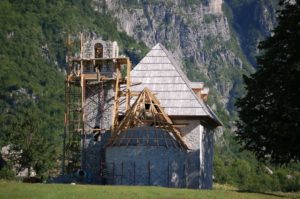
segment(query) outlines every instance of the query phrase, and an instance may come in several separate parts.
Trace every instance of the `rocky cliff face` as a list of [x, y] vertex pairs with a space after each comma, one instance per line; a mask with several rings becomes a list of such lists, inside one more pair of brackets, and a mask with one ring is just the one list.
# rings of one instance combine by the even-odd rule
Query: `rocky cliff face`
[[[107, 9], [118, 19], [120, 29], [125, 31], [129, 35], [138, 40], [145, 42], [147, 46], [151, 47], [159, 42], [166, 46], [167, 49], [172, 51], [179, 60], [183, 60], [184, 69], [187, 73], [190, 79], [194, 81], [204, 81], [211, 82], [211, 86], [219, 91], [221, 102], [228, 107], [230, 107], [231, 95], [236, 88], [236, 81], [241, 81], [240, 76], [244, 70], [249, 70], [249, 66], [238, 53], [239, 49], [237, 39], [232, 36], [228, 20], [221, 8], [224, 3], [222, 0], [202, 1], [183, 1], [179, 0], [171, 1], [130, 1], [106, 0]], [[239, 77], [235, 76], [239, 73]]]
[[230, 0], [226, 0], [227, 5], [229, 5], [232, 11], [233, 20], [231, 22], [238, 35], [240, 39], [243, 51], [253, 66], [255, 66], [255, 56], [257, 52], [257, 47], [258, 43], [266, 37], [269, 36], [276, 25], [276, 14], [275, 10], [277, 9], [279, 0], [259, 0], [261, 1], [254, 0], [242, 1]]
[[[244, 54], [246, 47], [241, 48], [240, 39], [245, 46], [249, 44], [239, 36], [243, 31], [236, 31], [237, 35], [233, 28], [238, 29], [239, 23], [238, 17], [235, 13], [231, 14], [231, 11], [237, 11], [233, 0], [228, 0], [225, 2], [222, 0], [154, 0], [147, 1], [143, 0], [106, 0], [105, 2], [100, 0], [93, 1], [105, 3], [106, 11], [111, 13], [118, 20], [119, 29], [124, 31], [137, 40], [145, 42], [149, 48], [160, 42], [169, 50], [173, 52], [176, 58], [183, 61], [183, 66], [189, 78], [194, 81], [204, 81], [215, 91], [215, 95], [218, 100], [210, 100], [213, 108], [221, 109], [224, 105], [230, 112], [233, 108], [233, 103], [235, 96], [240, 94], [242, 90], [242, 74], [248, 73], [253, 70], [248, 61], [249, 56]], [[248, 20], [261, 20], [257, 22], [267, 31], [272, 28], [271, 24], [267, 29], [264, 23], [270, 21], [264, 9], [256, 9], [258, 14], [264, 15], [263, 17], [257, 16], [257, 18]], [[254, 27], [258, 29], [261, 27]]]

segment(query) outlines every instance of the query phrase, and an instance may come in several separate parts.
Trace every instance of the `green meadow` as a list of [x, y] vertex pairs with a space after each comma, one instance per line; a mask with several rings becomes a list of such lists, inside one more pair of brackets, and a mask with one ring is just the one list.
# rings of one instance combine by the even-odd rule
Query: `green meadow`
[[88, 185], [55, 184], [31, 184], [7, 181], [0, 181], [0, 199], [65, 199], [69, 198], [74, 199], [91, 199], [95, 198], [99, 199], [108, 198], [120, 198], [124, 199], [141, 198], [159, 198], [180, 199], [184, 198], [211, 199], [255, 199], [288, 198], [300, 198], [300, 192], [294, 193], [259, 193], [241, 192], [231, 187], [216, 185], [213, 190], [203, 190], [181, 189], [154, 187], [130, 186], [110, 186]]

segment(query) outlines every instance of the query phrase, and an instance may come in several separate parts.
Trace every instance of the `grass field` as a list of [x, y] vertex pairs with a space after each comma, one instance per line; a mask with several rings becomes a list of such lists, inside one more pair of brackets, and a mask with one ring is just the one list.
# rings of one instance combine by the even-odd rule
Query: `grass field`
[[141, 198], [157, 198], [180, 199], [185, 198], [210, 199], [255, 199], [288, 198], [300, 198], [300, 193], [284, 193], [271, 193], [265, 194], [241, 192], [219, 186], [212, 190], [200, 190], [178, 189], [155, 187], [122, 186], [108, 186], [86, 185], [55, 184], [29, 184], [14, 182], [0, 181], [0, 199], [62, 199], [66, 198], [77, 199], [91, 199], [95, 198], [99, 199], [108, 198], [124, 199]]

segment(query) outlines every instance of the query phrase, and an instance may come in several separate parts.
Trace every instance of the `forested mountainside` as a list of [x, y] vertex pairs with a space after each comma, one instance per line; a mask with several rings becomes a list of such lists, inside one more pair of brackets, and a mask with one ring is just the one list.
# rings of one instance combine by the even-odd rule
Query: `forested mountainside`
[[[173, 0], [160, 1], [154, 0], [150, 1], [130, 0], [125, 1], [115, 0], [101, 1], [103, 0], [94, 0], [93, 8], [99, 12], [111, 14], [117, 21], [119, 28], [138, 41], [142, 41], [150, 48], [159, 42], [163, 44], [169, 50], [183, 63], [184, 69], [191, 81], [203, 81], [210, 87], [212, 95], [209, 102], [213, 109], [219, 113], [219, 117], [223, 120], [226, 125], [231, 125], [228, 116], [232, 119], [235, 116], [234, 105], [235, 98], [243, 93], [242, 75], [251, 73], [255, 64], [255, 60], [256, 46], [261, 39], [269, 35], [275, 23], [275, 8], [278, 2], [273, 0], [255, 1], [251, 0], [243, 1], [227, 0], [229, 1], [217, 0], [189, 0], [191, 1]], [[100, 9], [104, 5], [105, 9]]]
[[[54, 161], [61, 157], [62, 146], [62, 139], [64, 116], [64, 73], [66, 65], [66, 39], [68, 34], [77, 35], [82, 31], [87, 32], [92, 32], [101, 36], [105, 39], [117, 40], [126, 54], [136, 63], [148, 49], [145, 45], [136, 41], [124, 33], [118, 31], [115, 21], [107, 15], [94, 12], [89, 1], [66, 1], [62, 0], [48, 1], [45, 0], [27, 1], [1, 0], [0, 5], [0, 98], [0, 145], [1, 147], [12, 143], [24, 151], [30, 153], [34, 153], [38, 161], [30, 159], [25, 161], [33, 161], [36, 166], [35, 170], [41, 170], [41, 174], [54, 166], [60, 166]], [[31, 123], [31, 120], [33, 124], [29, 134], [24, 134], [25, 131], [24, 127]], [[43, 142], [46, 148], [42, 149], [38, 142]], [[45, 158], [40, 159], [43, 155]]]
[[215, 4], [211, 1], [182, 1], [178, 0], [172, 1], [124, 1], [112, 0], [107, 2], [107, 9], [118, 21], [118, 26], [129, 35], [137, 40], [145, 42], [149, 48], [159, 42], [163, 44], [169, 50], [173, 52], [175, 57], [183, 63], [184, 69], [189, 77], [193, 81], [204, 81], [210, 88], [215, 90], [215, 99], [211, 98], [211, 104], [214, 110], [220, 110], [226, 107], [228, 111], [233, 111], [233, 97], [241, 92], [242, 88], [242, 74], [251, 72], [251, 67], [241, 50], [238, 39], [232, 32], [228, 19], [222, 9], [222, 1], [216, 1]]
[[189, 78], [194, 81], [204, 81], [210, 83], [210, 87], [216, 89], [217, 100], [211, 102], [212, 107], [225, 105], [228, 111], [233, 111], [234, 97], [241, 94], [242, 90], [242, 82], [241, 78], [242, 74], [247, 74], [252, 71], [252, 66], [255, 65], [253, 58], [258, 41], [269, 34], [274, 25], [275, 21], [274, 1], [239, 1], [229, 0], [225, 2], [222, 0], [201, 0], [185, 1], [179, 0], [155, 1], [146, 1], [130, 0], [126, 1], [110, 0], [106, 2], [106, 10], [110, 12], [118, 21], [119, 28], [137, 40], [145, 42], [148, 48], [159, 42], [166, 46], [180, 60], [182, 60]]
[[[79, 32], [88, 32], [100, 35], [105, 39], [118, 41], [122, 52], [130, 57], [135, 65], [155, 43], [160, 42], [182, 62], [184, 70], [192, 81], [203, 81], [211, 90], [209, 103], [224, 123], [225, 130], [221, 137], [216, 148], [215, 165], [215, 181], [223, 183], [230, 183], [245, 189], [276, 190], [288, 190], [298, 182], [286, 180], [286, 174], [294, 175], [290, 168], [275, 169], [269, 166], [266, 173], [265, 164], [260, 164], [248, 153], [241, 153], [238, 146], [232, 139], [232, 131], [236, 115], [234, 105], [235, 97], [243, 94], [243, 86], [242, 75], [252, 73], [255, 69], [255, 55], [259, 52], [255, 49], [259, 41], [269, 35], [276, 24], [275, 17], [275, 10], [278, 0], [134, 0], [38, 0], [32, 1], [0, 0], [0, 113], [0, 147], [11, 143], [18, 144], [20, 148], [41, 152], [36, 154], [37, 159], [35, 165], [39, 175], [50, 175], [51, 168], [55, 165], [59, 167], [55, 160], [60, 159], [63, 127], [64, 97], [64, 72], [66, 64], [66, 54], [65, 41], [68, 34], [75, 35]], [[35, 138], [25, 143], [22, 134], [22, 125], [31, 119], [38, 120], [34, 135], [24, 135]], [[46, 147], [42, 151], [40, 145], [34, 145], [41, 139]], [[273, 170], [274, 175], [270, 175], [269, 167]], [[293, 165], [294, 170], [300, 166]]]

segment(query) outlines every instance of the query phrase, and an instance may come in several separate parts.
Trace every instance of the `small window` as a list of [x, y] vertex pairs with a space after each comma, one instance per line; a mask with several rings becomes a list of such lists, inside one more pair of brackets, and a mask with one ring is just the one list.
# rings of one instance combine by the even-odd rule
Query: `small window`
[[149, 110], [150, 108], [150, 104], [145, 104], [145, 110]]
[[95, 58], [103, 58], [103, 45], [100, 43], [96, 43], [94, 49], [95, 47]]

